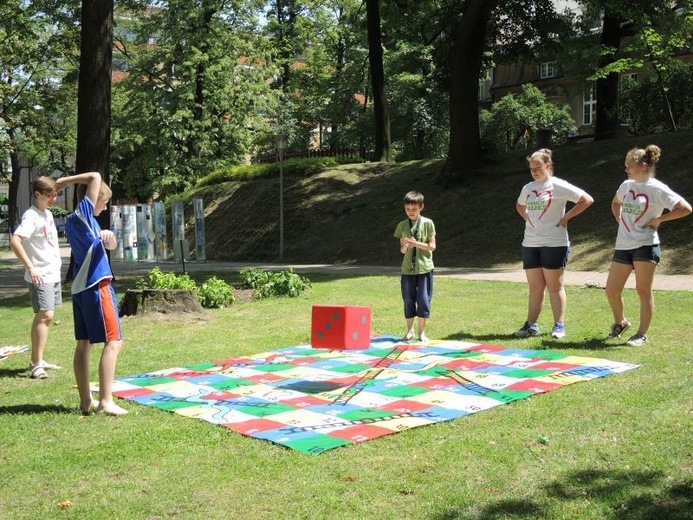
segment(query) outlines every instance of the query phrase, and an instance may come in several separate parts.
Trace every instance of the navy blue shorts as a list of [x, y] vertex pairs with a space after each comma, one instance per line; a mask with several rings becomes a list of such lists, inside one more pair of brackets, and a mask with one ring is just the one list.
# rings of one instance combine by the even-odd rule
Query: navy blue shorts
[[528, 247], [522, 246], [522, 250], [523, 270], [540, 268], [549, 269], [563, 269], [567, 266], [570, 250], [569, 246], [553, 247]]
[[659, 263], [661, 254], [660, 245], [649, 245], [645, 246], [642, 246], [636, 249], [626, 250], [614, 250], [613, 262], [622, 264], [631, 265], [636, 261], [642, 261], [657, 264]]
[[75, 340], [87, 340], [91, 343], [106, 343], [113, 340], [122, 340], [120, 327], [117, 302], [114, 289], [108, 280], [102, 280], [99, 284], [73, 295], [73, 303], [75, 334]]
[[433, 291], [433, 272], [415, 275], [401, 275], [401, 289], [404, 306], [404, 315], [407, 320], [415, 317], [430, 318], [431, 303]]

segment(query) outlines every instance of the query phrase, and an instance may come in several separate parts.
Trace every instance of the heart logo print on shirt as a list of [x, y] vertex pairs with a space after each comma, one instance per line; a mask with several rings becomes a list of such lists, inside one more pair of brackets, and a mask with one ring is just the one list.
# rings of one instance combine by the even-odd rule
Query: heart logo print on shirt
[[[640, 214], [633, 222], [633, 227], [639, 221], [640, 221], [649, 208], [649, 199], [647, 195], [641, 193], [637, 193], [633, 190], [629, 190], [630, 195], [632, 196], [633, 200], [637, 205], [639, 197], [643, 199], [645, 204], [644, 208]], [[631, 233], [631, 230], [621, 215], [621, 220], [624, 226], [629, 233]]]
[[[532, 191], [537, 199], [544, 195], [548, 195], [548, 201], [545, 208], [544, 208], [539, 217], [538, 220], [541, 220], [544, 215], [549, 208], [552, 202], [553, 193], [552, 190], [546, 190], [540, 191], [534, 190]], [[527, 220], [530, 225], [534, 228], [534, 225], [529, 217], [529, 213], [527, 213]], [[527, 195], [526, 201], [529, 199], [530, 195]]]

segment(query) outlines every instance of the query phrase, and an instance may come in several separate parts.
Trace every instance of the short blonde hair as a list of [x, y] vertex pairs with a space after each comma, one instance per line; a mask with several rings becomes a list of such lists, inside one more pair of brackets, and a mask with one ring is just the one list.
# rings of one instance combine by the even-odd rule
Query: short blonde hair
[[[99, 191], [98, 200], [109, 200], [112, 196], [112, 191], [106, 182], [105, 183], [102, 179]], [[78, 200], [82, 200], [86, 195], [88, 184], [80, 184], [77, 189], [77, 194]], [[96, 200], [92, 202], [97, 202]]]

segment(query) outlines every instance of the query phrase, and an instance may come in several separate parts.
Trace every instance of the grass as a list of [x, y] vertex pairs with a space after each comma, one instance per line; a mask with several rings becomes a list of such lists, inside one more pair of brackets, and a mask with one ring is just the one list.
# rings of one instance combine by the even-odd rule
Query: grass
[[[393, 234], [396, 224], [405, 218], [402, 205], [403, 194], [414, 188], [426, 196], [425, 215], [435, 220], [437, 234], [436, 265], [452, 267], [490, 267], [521, 268], [520, 245], [524, 228], [514, 206], [523, 185], [531, 180], [526, 161], [528, 149], [506, 153], [486, 163], [484, 171], [460, 184], [448, 187], [440, 182], [441, 160], [425, 160], [394, 164], [356, 164], [339, 166], [309, 177], [284, 175], [284, 261], [295, 264], [338, 263], [370, 265], [397, 265], [402, 261]], [[693, 202], [693, 177], [690, 173], [690, 158], [693, 154], [693, 131], [646, 136], [560, 146], [554, 149], [555, 174], [583, 188], [595, 198], [595, 204], [569, 224], [572, 247], [569, 269], [607, 272], [618, 227], [610, 211], [610, 203], [620, 183], [625, 180], [624, 159], [629, 148], [655, 143], [664, 150], [657, 176], [689, 201]], [[197, 189], [185, 195], [189, 202], [193, 196], [204, 199], [207, 260], [278, 261], [279, 179], [274, 177], [260, 180], [228, 182]], [[690, 246], [693, 217], [665, 223], [660, 229], [664, 255], [657, 272], [665, 274], [693, 274], [693, 250]], [[188, 239], [195, 244], [193, 209], [189, 204], [186, 208]]]
[[[266, 442], [250, 439], [213, 425], [121, 401], [131, 414], [123, 418], [79, 417], [76, 390], [70, 366], [73, 347], [71, 310], [68, 298], [52, 326], [47, 358], [66, 367], [43, 382], [26, 378], [27, 353], [0, 362], [0, 517], [16, 519], [53, 518], [100, 519], [229, 518], [252, 519], [431, 519], [571, 518], [604, 519], [689, 518], [693, 501], [690, 374], [693, 337], [689, 318], [693, 292], [657, 292], [658, 311], [650, 331], [651, 345], [641, 350], [602, 340], [612, 320], [602, 289], [568, 287], [568, 336], [559, 342], [546, 336], [517, 340], [509, 335], [525, 319], [526, 284], [458, 280], [437, 278], [430, 337], [507, 345], [520, 348], [556, 350], [580, 356], [600, 357], [643, 365], [636, 370], [555, 391], [450, 422], [415, 429], [316, 456], [305, 455]], [[121, 321], [125, 340], [117, 373], [122, 376], [309, 343], [311, 305], [337, 303], [371, 306], [374, 333], [400, 334], [403, 330], [398, 277], [313, 275], [313, 287], [300, 298], [237, 303], [224, 310], [207, 311], [197, 319], [126, 318]], [[25, 344], [32, 313], [24, 296], [1, 300], [2, 344]], [[637, 293], [625, 290], [626, 305], [633, 317], [637, 314]], [[119, 296], [136, 281], [122, 276], [116, 288]], [[540, 326], [549, 329], [550, 311], [546, 308]], [[58, 505], [67, 501], [73, 505], [63, 510]], [[237, 275], [228, 274], [227, 281], [237, 282]], [[194, 273], [201, 280], [213, 273]]]

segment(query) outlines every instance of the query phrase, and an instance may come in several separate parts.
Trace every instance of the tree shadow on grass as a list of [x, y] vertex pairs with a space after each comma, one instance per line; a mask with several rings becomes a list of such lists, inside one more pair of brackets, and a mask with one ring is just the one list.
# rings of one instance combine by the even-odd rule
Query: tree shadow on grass
[[68, 414], [75, 415], [75, 409], [59, 405], [49, 405], [27, 404], [18, 404], [20, 405], [4, 406], [0, 406], [0, 415], [12, 415], [57, 414]]
[[556, 506], [551, 503], [561, 504], [572, 500], [583, 501], [587, 498], [594, 503], [600, 503], [611, 509], [608, 518], [619, 520], [677, 520], [690, 519], [693, 508], [693, 481], [689, 480], [679, 481], [663, 487], [658, 491], [662, 482], [667, 481], [668, 476], [660, 472], [648, 471], [587, 470], [567, 472], [563, 478], [550, 482], [538, 490], [539, 495], [531, 499], [512, 499], [500, 500], [485, 507], [479, 513], [470, 514], [462, 509], [450, 510], [431, 516], [435, 520], [450, 520], [458, 518], [467, 518], [477, 520], [508, 519], [515, 518], [520, 519], [550, 518], [556, 514]]

